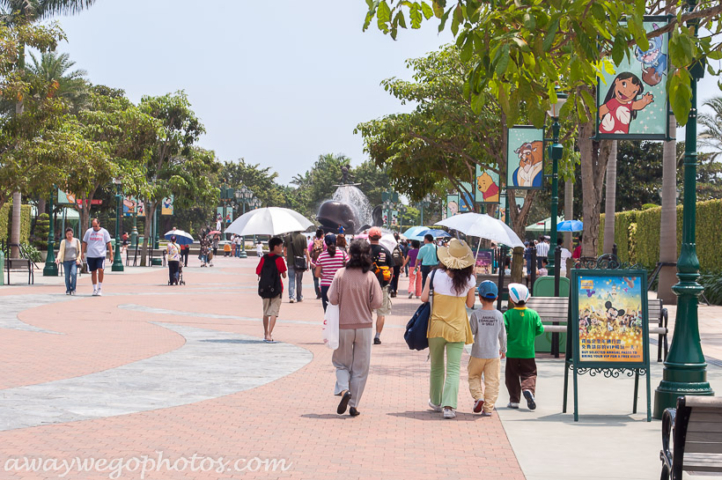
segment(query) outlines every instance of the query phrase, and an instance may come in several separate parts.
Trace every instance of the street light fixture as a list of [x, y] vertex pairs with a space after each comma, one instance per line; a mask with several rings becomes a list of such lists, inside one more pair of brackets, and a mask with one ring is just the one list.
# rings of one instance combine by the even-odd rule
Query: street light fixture
[[[235, 190], [234, 195], [236, 199], [236, 203], [242, 205], [242, 215], [246, 213], [246, 206], [247, 204], [252, 207], [257, 199], [255, 197], [253, 192], [244, 185], [239, 189]], [[242, 250], [240, 253], [240, 258], [248, 258], [245, 249], [245, 236], [242, 239]]]
[[43, 270], [43, 276], [58, 276], [58, 267], [55, 262], [54, 245], [54, 235], [53, 200], [58, 188], [54, 184], [51, 191], [49, 204], [50, 218], [48, 240], [48, 247], [45, 266]]
[[557, 101], [551, 104], [550, 109], [546, 112], [553, 119], [552, 128], [552, 144], [549, 149], [553, 164], [552, 181], [551, 216], [551, 225], [550, 246], [548, 254], [548, 267], [549, 271], [553, 271], [555, 267], [555, 256], [554, 254], [557, 241], [558, 201], [558, 164], [563, 156], [563, 147], [559, 142], [559, 137], [560, 125], [558, 121], [560, 111], [567, 100], [567, 94], [557, 91]]
[[429, 207], [431, 203], [431, 195], [427, 194], [421, 201], [417, 203], [418, 208], [419, 206], [420, 212], [420, 223], [423, 227], [424, 223], [424, 209]]
[[121, 191], [122, 185], [122, 180], [119, 178], [113, 178], [112, 182], [116, 187], [116, 217], [115, 240], [115, 245], [114, 258], [111, 271], [116, 272], [123, 272], [124, 270], [120, 249], [121, 239], [121, 226], [120, 222], [122, 211], [122, 195]]

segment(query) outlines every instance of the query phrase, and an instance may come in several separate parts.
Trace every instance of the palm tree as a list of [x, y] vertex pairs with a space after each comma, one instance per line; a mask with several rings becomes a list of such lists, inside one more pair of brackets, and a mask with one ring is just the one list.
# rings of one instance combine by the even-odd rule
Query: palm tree
[[603, 253], [608, 254], [612, 254], [615, 237], [615, 222], [617, 170], [617, 141], [614, 140], [611, 147], [606, 172], [606, 182], [605, 215], [604, 238]]
[[711, 108], [714, 112], [714, 115], [706, 114], [699, 114], [698, 122], [705, 128], [699, 136], [699, 146], [706, 147], [711, 150], [711, 161], [714, 161], [718, 156], [722, 155], [722, 97], [714, 97], [704, 103], [704, 106]]
[[73, 110], [76, 111], [87, 105], [89, 94], [88, 83], [86, 79], [87, 73], [85, 70], [69, 70], [75, 65], [75, 61], [71, 61], [67, 53], [59, 54], [55, 52], [42, 53], [39, 61], [34, 54], [30, 53], [32, 64], [27, 67], [29, 73], [43, 80], [47, 84], [57, 82], [57, 86], [54, 95], [67, 101]]
[[[57, 15], [78, 13], [94, 4], [96, 0], [0, 0], [0, 23], [6, 26], [27, 24], [46, 19]], [[21, 205], [22, 198], [20, 192], [14, 192], [13, 197], [13, 222], [11, 234], [11, 243], [17, 245], [20, 241], [20, 227]], [[21, 48], [18, 70], [25, 70], [25, 61], [24, 48]], [[16, 104], [16, 115], [22, 114], [23, 108], [22, 100]], [[17, 258], [19, 254], [18, 248], [13, 246], [11, 256]]]
[[[660, 248], [659, 263], [677, 263], [677, 224], [676, 201], [677, 164], [676, 151], [676, 139], [664, 142], [663, 151], [663, 164], [662, 207], [660, 222]], [[658, 298], [662, 299], [665, 304], [676, 304], [676, 297], [670, 288], [676, 283], [676, 267], [665, 267], [660, 270], [658, 288]], [[676, 120], [674, 115], [669, 115], [669, 132], [676, 132]]]

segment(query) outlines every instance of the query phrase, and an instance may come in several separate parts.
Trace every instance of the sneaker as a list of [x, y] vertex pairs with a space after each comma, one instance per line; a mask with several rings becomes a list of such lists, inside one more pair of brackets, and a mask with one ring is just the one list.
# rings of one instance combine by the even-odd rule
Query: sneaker
[[512, 402], [508, 403], [507, 408], [514, 409], [518, 409], [519, 407], [519, 403], [515, 403]]
[[456, 417], [456, 415], [453, 409], [451, 408], [444, 408], [443, 411], [443, 418], [448, 419], [452, 419]]
[[409, 293], [408, 298], [411, 299], [413, 298], [413, 293]]
[[96, 289], [94, 289], [92, 295], [93, 296], [97, 296], [98, 294], [98, 290]]
[[479, 399], [474, 402], [473, 412], [476, 413], [480, 413], [482, 410], [484, 404], [484, 400], [483, 399]]
[[535, 400], [533, 393], [529, 390], [525, 390], [524, 389], [523, 394], [527, 402], [527, 405], [530, 410], [534, 410], [536, 409], [536, 405]]
[[486, 417], [491, 417], [493, 412], [494, 411], [483, 411], [481, 414], [481, 416]]
[[296, 299], [295, 301], [295, 298], [290, 298], [289, 301], [289, 303], [295, 303]]
[[433, 404], [431, 400], [429, 398], [428, 404], [431, 409], [436, 412], [441, 412], [442, 410], [441, 406]]
[[375, 337], [374, 340], [374, 345], [380, 345], [382, 343], [379, 337]]
[[102, 290], [100, 287], [97, 291], [96, 297], [97, 296], [102, 296]]
[[70, 290], [66, 290], [66, 295], [70, 295]]

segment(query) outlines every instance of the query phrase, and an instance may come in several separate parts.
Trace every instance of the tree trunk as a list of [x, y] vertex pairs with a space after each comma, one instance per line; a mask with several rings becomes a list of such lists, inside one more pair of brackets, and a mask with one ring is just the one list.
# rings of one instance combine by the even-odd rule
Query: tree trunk
[[526, 234], [525, 229], [528, 220], [528, 216], [536, 196], [536, 190], [527, 190], [523, 206], [517, 214], [515, 190], [507, 190], [507, 194], [509, 198], [511, 220], [511, 227], [519, 237], [519, 238], [523, 240]]
[[12, 197], [13, 201], [12, 214], [12, 226], [10, 238], [10, 243], [14, 245], [11, 249], [11, 258], [19, 258], [20, 256], [19, 248], [16, 246], [20, 244], [21, 224], [21, 216], [22, 196], [20, 192], [15, 192]]
[[[573, 220], [574, 218], [573, 208], [574, 200], [574, 185], [573, 178], [569, 180], [565, 181], [564, 194], [564, 220]], [[573, 251], [573, 232], [564, 232], [564, 246], [571, 251]]]
[[584, 224], [582, 248], [582, 257], [596, 257], [599, 230], [601, 205], [605, 172], [612, 140], [595, 141], [590, 138], [594, 135], [595, 121], [592, 117], [590, 121], [580, 126], [579, 131], [578, 144], [580, 149], [583, 199], [583, 216]]
[[[660, 252], [659, 263], [677, 263], [677, 233], [676, 194], [676, 140], [664, 142], [663, 151], [663, 174], [662, 197], [662, 206], [660, 226]], [[658, 297], [666, 304], [676, 305], [677, 298], [670, 288], [677, 282], [676, 275], [676, 267], [662, 267], [659, 274]], [[669, 125], [669, 132], [673, 134], [676, 132], [676, 118], [670, 114]]]
[[516, 283], [522, 283], [523, 271], [523, 258], [524, 248], [520, 247], [515, 247], [512, 252], [511, 277], [511, 282]]
[[[605, 219], [604, 238], [603, 253], [610, 254], [613, 252], [613, 246], [615, 242], [615, 226], [617, 167], [617, 140], [612, 141], [612, 142], [606, 170], [605, 207]], [[622, 232], [623, 237], [627, 232]]]
[[[46, 201], [43, 197], [38, 200], [37, 210], [38, 216], [44, 213], [46, 213]], [[52, 214], [52, 212], [49, 213]]]
[[[144, 238], [141, 250], [141, 259], [140, 266], [148, 266], [147, 263], [148, 245], [149, 239], [153, 233], [151, 229], [151, 224], [155, 214], [155, 210], [157, 206], [157, 201], [152, 203], [146, 204], [145, 215], [145, 219]], [[152, 250], [152, 243], [151, 248]]]

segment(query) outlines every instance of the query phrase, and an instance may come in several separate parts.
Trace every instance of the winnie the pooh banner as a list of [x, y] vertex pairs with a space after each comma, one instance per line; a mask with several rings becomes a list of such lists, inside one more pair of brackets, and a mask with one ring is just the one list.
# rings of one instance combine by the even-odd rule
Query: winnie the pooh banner
[[515, 126], [508, 129], [507, 156], [507, 189], [541, 189], [543, 185], [544, 134], [544, 129], [537, 129], [532, 126]]
[[477, 165], [476, 168], [476, 179], [474, 187], [475, 193], [475, 201], [478, 203], [499, 203], [500, 199], [500, 174], [490, 169], [486, 169], [482, 170], [481, 166]]

